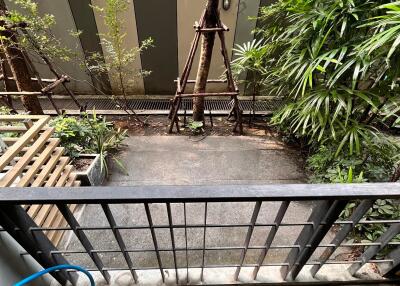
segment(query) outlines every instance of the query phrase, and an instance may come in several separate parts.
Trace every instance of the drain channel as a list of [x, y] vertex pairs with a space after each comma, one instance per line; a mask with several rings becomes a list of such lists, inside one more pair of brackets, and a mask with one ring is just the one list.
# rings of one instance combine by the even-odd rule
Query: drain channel
[[[142, 114], [150, 113], [155, 114], [157, 113], [164, 114], [169, 111], [170, 103], [169, 99], [128, 99], [128, 104], [130, 108]], [[124, 113], [122, 109], [113, 100], [100, 98], [96, 99], [88, 99], [80, 98], [79, 100], [82, 105], [86, 105], [87, 110], [91, 110], [95, 109], [100, 113], [105, 113], [109, 112], [115, 114], [120, 111]], [[273, 98], [271, 99], [261, 100], [254, 102], [254, 108], [257, 114], [268, 114], [280, 108], [283, 104], [283, 100], [278, 98]], [[223, 114], [227, 114], [231, 108], [230, 100], [225, 100], [205, 99], [205, 110]], [[80, 111], [77, 109], [75, 104], [69, 99], [55, 98], [55, 102], [60, 109], [64, 110], [68, 113], [75, 113]], [[253, 100], [241, 100], [240, 103], [241, 107], [245, 114], [251, 112], [253, 105]], [[181, 106], [181, 111], [187, 110], [189, 114], [192, 110], [193, 104], [192, 99], [184, 99]], [[52, 107], [50, 103], [47, 99], [41, 98], [40, 101], [43, 109], [51, 113]], [[20, 101], [15, 100], [14, 105], [17, 110], [23, 110], [23, 107]]]

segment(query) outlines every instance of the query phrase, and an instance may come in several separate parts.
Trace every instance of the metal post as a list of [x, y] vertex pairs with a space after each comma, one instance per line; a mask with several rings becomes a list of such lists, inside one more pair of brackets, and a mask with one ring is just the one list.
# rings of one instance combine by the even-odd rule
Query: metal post
[[392, 259], [393, 261], [391, 266], [392, 267], [382, 273], [384, 277], [389, 278], [397, 278], [399, 277], [400, 267], [400, 247], [398, 247], [398, 248], [392, 251], [387, 257], [388, 259]]
[[290, 201], [284, 201], [282, 203], [274, 221], [275, 225], [273, 226], [272, 227], [270, 232], [269, 233], [265, 243], [265, 249], [263, 249], [261, 253], [257, 262], [257, 266], [255, 266], [253, 273], [253, 279], [256, 280], [260, 267], [263, 263], [266, 256], [270, 248], [282, 221], [290, 204]]
[[366, 251], [360, 256], [361, 262], [355, 263], [349, 267], [348, 271], [349, 271], [351, 275], [353, 275], [365, 264], [383, 249], [396, 235], [400, 233], [400, 223], [395, 223], [376, 241], [380, 244], [378, 245], [368, 247]]
[[176, 283], [179, 284], [178, 268], [177, 265], [176, 248], [174, 234], [173, 223], [170, 203], [168, 203], [166, 204], [167, 208], [167, 212], [169, 225], [171, 240], [173, 256], [174, 265], [175, 269]]
[[206, 234], [207, 218], [208, 208], [208, 204], [206, 201], [205, 205], [204, 218], [204, 226], [203, 239], [202, 252], [202, 256], [201, 273], [201, 280], [203, 283], [204, 279], [204, 272], [205, 260], [205, 256], [206, 238]]
[[109, 223], [113, 232], [115, 238], [123, 255], [125, 260], [132, 275], [133, 279], [135, 283], [138, 283], [138, 277], [133, 267], [133, 264], [131, 259], [127, 251], [127, 249], [123, 239], [120, 232], [116, 227], [116, 223], [114, 217], [108, 204], [101, 204], [102, 208]]
[[162, 280], [165, 284], [165, 277], [161, 259], [159, 249], [157, 240], [155, 232], [152, 218], [148, 203], [144, 203], [145, 210], [151, 233], [152, 238], [153, 242], [158, 264], [162, 279]]
[[312, 222], [312, 225], [308, 225], [304, 226], [294, 245], [298, 245], [300, 247], [297, 249], [292, 249], [289, 253], [285, 261], [288, 266], [286, 267], [281, 267], [281, 272], [282, 276], [285, 280], [288, 276], [288, 274], [291, 270], [299, 256], [310, 240], [317, 228], [320, 224], [332, 203], [331, 201], [320, 201], [314, 208], [307, 222]]
[[241, 253], [241, 255], [239, 265], [236, 270], [235, 272], [234, 279], [237, 281], [245, 258], [254, 229], [258, 216], [262, 203], [261, 201], [257, 201], [254, 208], [247, 234], [245, 239], [244, 248]]
[[342, 242], [346, 239], [349, 233], [353, 230], [355, 226], [362, 218], [365, 214], [372, 206], [374, 202], [373, 200], [363, 200], [354, 211], [352, 215], [350, 216], [349, 220], [352, 221], [352, 224], [344, 224], [331, 242], [334, 246], [325, 249], [325, 250], [321, 255], [319, 259], [320, 260], [320, 264], [312, 266], [311, 271], [313, 278], [316, 274], [331, 256]]
[[310, 247], [303, 248], [302, 252], [299, 255], [297, 259], [293, 268], [290, 273], [290, 277], [293, 281], [296, 278], [306, 263], [325, 236], [329, 231], [334, 223], [340, 215], [348, 201], [338, 200], [333, 202], [326, 215], [324, 218], [324, 224], [319, 226], [313, 234], [309, 242]]
[[93, 252], [94, 249], [92, 245], [84, 232], [79, 228], [80, 226], [78, 222], [66, 204], [56, 204], [59, 210], [67, 222], [71, 227], [73, 231], [92, 260], [107, 282], [110, 283], [110, 276], [108, 271], [104, 270], [104, 265], [101, 259], [98, 254]]

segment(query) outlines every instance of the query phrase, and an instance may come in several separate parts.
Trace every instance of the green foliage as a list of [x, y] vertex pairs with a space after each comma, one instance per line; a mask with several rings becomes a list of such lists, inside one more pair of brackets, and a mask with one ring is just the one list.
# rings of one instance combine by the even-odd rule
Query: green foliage
[[196, 135], [201, 134], [204, 132], [204, 128], [203, 130], [204, 125], [202, 121], [190, 121], [188, 125], [188, 127], [191, 131], [192, 133]]
[[[257, 31], [266, 37], [280, 52], [277, 56], [267, 59], [276, 63], [275, 68], [268, 69], [266, 76], [269, 85], [273, 91], [285, 94], [289, 103], [273, 117], [273, 123], [286, 126], [289, 132], [308, 138], [310, 143], [317, 146], [333, 138], [337, 147], [336, 157], [342, 152], [346, 154], [361, 154], [361, 149], [371, 137], [385, 136], [374, 128], [372, 124], [383, 119], [382, 111], [387, 104], [392, 103], [396, 106], [398, 99], [395, 95], [399, 88], [392, 83], [398, 78], [392, 74], [385, 55], [361, 52], [361, 48], [375, 32], [376, 27], [364, 24], [379, 13], [379, 9], [375, 9], [382, 1], [280, 1], [274, 7], [275, 15], [270, 11], [263, 11], [261, 18], [265, 22], [272, 17], [281, 19], [281, 22], [266, 25], [265, 31]], [[278, 30], [281, 34], [274, 36], [270, 34]]]
[[44, 54], [51, 59], [56, 59], [64, 61], [69, 61], [75, 56], [74, 52], [69, 49], [64, 47], [59, 39], [54, 34], [51, 30], [57, 22], [53, 14], [40, 14], [38, 10], [38, 4], [31, 0], [12, 0], [19, 9], [18, 10], [11, 9], [7, 15], [0, 17], [0, 19], [5, 21], [9, 24], [14, 24], [25, 23], [28, 25], [25, 29], [27, 33], [19, 33], [18, 41], [20, 46], [29, 52], [38, 55]]
[[[266, 55], [268, 51], [268, 46], [263, 44], [262, 40], [257, 41], [256, 39], [252, 41], [245, 43], [242, 45], [236, 45], [236, 48], [233, 50], [235, 58], [232, 62], [231, 66], [233, 74], [238, 82], [244, 84], [246, 88], [252, 90], [253, 95], [258, 95], [263, 86], [263, 77], [266, 73], [267, 65], [266, 59]], [[245, 79], [241, 79], [241, 75], [246, 75]]]
[[[254, 32], [267, 49], [260, 60], [262, 66], [256, 69], [261, 76], [261, 82], [271, 94], [285, 97], [286, 103], [284, 107], [273, 115], [272, 122], [292, 137], [308, 142], [310, 153], [307, 163], [312, 174], [311, 181], [317, 183], [343, 183], [384, 182], [389, 181], [398, 164], [399, 145], [382, 131], [382, 127], [390, 127], [399, 123], [400, 103], [399, 91], [400, 49], [400, 1], [380, 0], [281, 0], [262, 9], [258, 21], [263, 25]], [[399, 202], [390, 200], [378, 200], [364, 219], [384, 219], [399, 218]], [[358, 240], [364, 239], [374, 241], [387, 227], [386, 225], [360, 225], [354, 234]], [[343, 217], [348, 217], [358, 203], [354, 202], [347, 207]], [[260, 47], [247, 45], [252, 51], [242, 51], [242, 54], [257, 54]], [[254, 65], [247, 69], [252, 72]]]
[[89, 154], [91, 153], [100, 154], [101, 158], [102, 166], [108, 172], [107, 158], [111, 157], [118, 166], [125, 171], [122, 164], [118, 161], [114, 155], [119, 149], [123, 140], [127, 137], [126, 130], [116, 129], [112, 122], [106, 121], [106, 118], [98, 116], [94, 111], [92, 115], [86, 114], [82, 114], [80, 118], [60, 116], [52, 120], [51, 125], [55, 127], [55, 137], [60, 138], [61, 142], [61, 146], [65, 147], [67, 153], [71, 158], [75, 158], [81, 154]]
[[107, 32], [100, 35], [102, 39], [102, 44], [106, 51], [104, 57], [94, 53], [89, 59], [87, 64], [90, 71], [98, 73], [109, 73], [118, 84], [119, 92], [126, 97], [128, 87], [134, 83], [137, 78], [144, 76], [149, 75], [150, 71], [132, 69], [133, 64], [142, 52], [153, 46], [153, 40], [150, 38], [143, 41], [139, 47], [125, 48], [129, 45], [125, 44], [126, 38], [126, 33], [123, 32], [125, 23], [123, 14], [127, 11], [129, 3], [127, 0], [106, 0], [104, 7], [101, 7], [92, 5], [91, 7], [100, 13], [104, 20], [104, 23], [107, 28]]
[[313, 183], [342, 183], [339, 176], [344, 172], [352, 169], [354, 178], [362, 174], [362, 180], [357, 182], [386, 182], [390, 180], [394, 168], [398, 163], [397, 155], [400, 151], [398, 145], [393, 143], [391, 140], [385, 137], [372, 137], [371, 141], [365, 142], [360, 154], [341, 154], [336, 157], [337, 147], [331, 142], [325, 142], [328, 144], [320, 145], [307, 160], [308, 169], [312, 174], [309, 180]]
[[[263, 39], [263, 46], [268, 49], [258, 61], [262, 63], [258, 71], [263, 76], [263, 83], [271, 92], [285, 96], [287, 103], [282, 109], [275, 113], [271, 122], [295, 137], [307, 140], [312, 152], [319, 150], [320, 146], [328, 146], [333, 155], [328, 157], [330, 175], [338, 173], [338, 168], [345, 173], [352, 167], [358, 174], [363, 172], [367, 181], [387, 181], [394, 167], [393, 152], [385, 152], [398, 149], [397, 144], [376, 128], [396, 119], [400, 102], [397, 71], [400, 66], [397, 56], [397, 39], [395, 31], [400, 30], [400, 13], [400, 2], [387, 4], [391, 1], [339, 0], [281, 0], [271, 6], [263, 8], [259, 19], [264, 25], [255, 32]], [[360, 171], [358, 166], [346, 166], [346, 161], [368, 162], [372, 158], [377, 160], [371, 163], [372, 171], [365, 164]], [[260, 47], [247, 45], [254, 52], [246, 51], [246, 55], [256, 53]], [[376, 142], [385, 142], [382, 148], [376, 147]], [[327, 178], [319, 180], [333, 181]], [[317, 171], [316, 176], [322, 174]]]
[[[11, 111], [8, 107], [4, 106], [0, 106], [0, 115], [11, 115]], [[14, 132], [3, 132], [1, 133], [0, 134], [0, 138], [5, 137], [18, 137], [18, 133]], [[8, 125], [8, 123], [6, 122], [1, 122], [0, 125]]]
[[[397, 219], [400, 215], [400, 207], [398, 202], [390, 199], [379, 199], [374, 202], [372, 207], [366, 214], [363, 219], [367, 221], [370, 220], [393, 220]], [[386, 224], [359, 224], [355, 226], [352, 235], [353, 239], [358, 242], [375, 242], [387, 230], [390, 225]], [[341, 214], [340, 217], [345, 220], [349, 218], [358, 205], [360, 201], [355, 201], [348, 204], [345, 209]], [[391, 240], [393, 242], [400, 242], [400, 234]], [[389, 249], [384, 249], [383, 254], [388, 250]]]
[[120, 169], [126, 173], [126, 170], [123, 165], [113, 154], [118, 151], [121, 145], [123, 140], [127, 137], [127, 130], [115, 129], [112, 122], [107, 122], [105, 117], [97, 116], [94, 111], [92, 116], [86, 115], [85, 119], [89, 127], [90, 131], [90, 145], [87, 146], [86, 150], [93, 153], [100, 154], [101, 158], [101, 169], [105, 168], [106, 173], [108, 173], [107, 157], [111, 157], [112, 159]]
[[87, 125], [87, 121], [73, 117], [59, 116], [52, 120], [51, 124], [55, 129], [55, 137], [59, 138], [61, 142], [61, 146], [65, 148], [67, 155], [73, 159], [77, 157], [81, 153], [87, 151], [85, 150], [90, 144], [90, 129]]

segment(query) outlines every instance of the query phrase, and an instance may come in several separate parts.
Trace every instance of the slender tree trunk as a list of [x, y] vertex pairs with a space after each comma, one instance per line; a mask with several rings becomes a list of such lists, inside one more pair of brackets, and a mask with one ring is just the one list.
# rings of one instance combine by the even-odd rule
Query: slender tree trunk
[[[30, 74], [22, 52], [19, 48], [17, 44], [17, 35], [15, 31], [5, 29], [0, 31], [0, 36], [2, 36], [1, 45], [8, 63], [11, 69], [13, 76], [15, 79], [18, 91], [24, 91], [28, 92], [35, 91], [32, 83]], [[21, 96], [21, 98], [23, 105], [27, 111], [34, 115], [39, 115], [43, 114], [43, 111], [38, 100], [37, 96], [30, 95], [28, 96]], [[0, 15], [4, 15], [7, 13], [7, 9], [4, 0], [0, 0]], [[0, 21], [0, 26], [5, 26], [4, 22]]]
[[396, 182], [400, 180], [400, 167], [397, 167], [394, 172], [391, 178], [391, 182]]
[[[209, 32], [207, 33], [203, 33], [202, 37], [201, 52], [199, 66], [197, 74], [196, 81], [194, 89], [194, 93], [202, 93], [206, 92], [206, 88], [212, 56], [216, 33], [217, 32]], [[206, 28], [212, 28], [216, 26], [217, 22], [217, 15], [219, 0], [207, 0], [207, 5], [205, 19], [205, 24]], [[204, 97], [194, 97], [193, 100], [193, 121], [204, 121]]]

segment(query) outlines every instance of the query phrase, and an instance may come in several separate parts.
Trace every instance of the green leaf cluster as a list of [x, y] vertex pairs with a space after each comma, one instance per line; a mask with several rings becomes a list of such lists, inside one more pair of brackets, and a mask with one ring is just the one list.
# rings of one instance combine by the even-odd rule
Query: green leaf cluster
[[204, 132], [204, 125], [202, 121], [194, 121], [192, 120], [188, 122], [188, 127], [192, 133], [196, 135], [200, 134]]
[[[32, 0], [12, 0], [18, 9], [10, 9], [6, 15], [0, 17], [0, 19], [11, 25], [17, 25], [21, 23], [25, 23], [28, 25], [24, 28], [27, 33], [24, 33], [19, 30], [18, 35], [18, 45], [29, 53], [30, 53], [32, 57], [41, 57], [42, 54], [53, 60], [59, 60], [67, 62], [77, 56], [71, 49], [65, 47], [52, 31], [52, 29], [57, 22], [53, 14], [40, 14], [38, 8], [38, 4]], [[11, 40], [10, 44], [13, 44]]]
[[140, 46], [127, 48], [126, 38], [127, 34], [124, 32], [125, 26], [124, 14], [128, 10], [129, 1], [125, 0], [105, 0], [105, 5], [101, 7], [99, 6], [91, 5], [92, 9], [96, 10], [101, 16], [107, 29], [105, 33], [99, 34], [104, 51], [104, 56], [97, 53], [92, 54], [87, 60], [86, 67], [93, 73], [108, 73], [118, 85], [118, 92], [125, 97], [128, 93], [129, 87], [134, 85], [135, 81], [139, 78], [149, 75], [152, 72], [144, 70], [136, 70], [132, 67], [140, 54], [151, 47], [153, 47], [153, 39], [149, 38], [141, 42]]
[[[400, 110], [399, 83], [398, 70], [400, 66], [398, 45], [400, 41], [400, 3], [387, 0], [374, 1], [366, 0], [281, 0], [271, 6], [263, 8], [258, 19], [262, 24], [255, 32], [257, 37], [263, 39], [252, 45], [245, 45], [241, 48], [242, 60], [246, 59], [246, 55], [261, 55], [257, 61], [261, 67], [251, 64], [249, 70], [257, 69], [262, 78], [262, 83], [271, 94], [283, 96], [286, 100], [284, 107], [273, 115], [272, 123], [294, 136], [308, 141], [311, 152], [318, 152], [320, 146], [329, 146], [334, 152], [330, 172], [337, 172], [337, 167], [344, 158], [356, 158], [364, 163], [365, 154], [369, 153], [370, 149], [380, 150], [375, 148], [376, 142], [385, 142], [385, 146], [392, 144], [391, 149], [396, 150], [397, 145], [394, 140], [389, 140], [381, 127], [389, 128], [398, 123]], [[391, 174], [387, 172], [388, 165], [383, 165], [387, 177], [369, 175], [365, 164], [362, 170], [367, 181], [383, 180], [387, 181]], [[396, 165], [391, 165], [392, 172]], [[389, 162], [395, 164], [393, 158]]]
[[[311, 181], [319, 183], [344, 183], [385, 182], [390, 180], [394, 171], [398, 166], [399, 144], [386, 132], [399, 125], [400, 105], [399, 87], [400, 53], [400, 1], [382, 0], [280, 0], [273, 4], [262, 9], [257, 19], [261, 24], [254, 32], [257, 39], [252, 45], [244, 44], [236, 52], [245, 66], [241, 69], [260, 75], [258, 81], [263, 87], [264, 93], [284, 97], [286, 104], [272, 117], [272, 122], [291, 137], [307, 143], [310, 153], [307, 164], [311, 174]], [[381, 218], [385, 219], [399, 218], [399, 202], [391, 200], [382, 200], [376, 202], [373, 208], [367, 213], [366, 219]], [[355, 235], [360, 240], [374, 240], [387, 229], [386, 225], [370, 225], [357, 227]], [[357, 202], [349, 205], [343, 217], [348, 217], [356, 206]]]
[[114, 155], [120, 148], [123, 141], [127, 136], [127, 130], [122, 130], [118, 128], [115, 128], [112, 122], [107, 121], [105, 117], [98, 116], [94, 110], [92, 114], [83, 113], [80, 117], [73, 117], [61, 116], [57, 117], [51, 121], [51, 126], [55, 127], [55, 137], [60, 138], [61, 142], [60, 145], [65, 147], [67, 155], [74, 159], [81, 154], [100, 154], [101, 157], [102, 167], [108, 172], [107, 158], [109, 157], [114, 160], [115, 163], [125, 171], [122, 165]]

